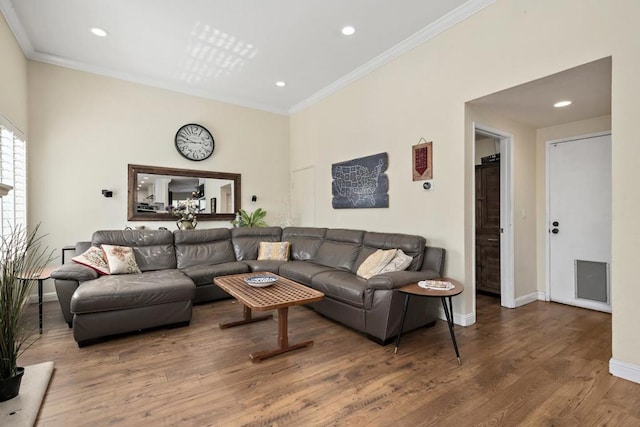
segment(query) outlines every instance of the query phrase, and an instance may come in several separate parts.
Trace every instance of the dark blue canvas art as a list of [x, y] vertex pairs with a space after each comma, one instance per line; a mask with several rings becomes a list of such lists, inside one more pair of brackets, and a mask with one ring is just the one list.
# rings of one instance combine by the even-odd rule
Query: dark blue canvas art
[[334, 209], [349, 208], [387, 208], [389, 204], [388, 191], [389, 185], [388, 176], [384, 173], [388, 167], [388, 153], [382, 153], [338, 163], [332, 165], [332, 193], [333, 197], [332, 204]]

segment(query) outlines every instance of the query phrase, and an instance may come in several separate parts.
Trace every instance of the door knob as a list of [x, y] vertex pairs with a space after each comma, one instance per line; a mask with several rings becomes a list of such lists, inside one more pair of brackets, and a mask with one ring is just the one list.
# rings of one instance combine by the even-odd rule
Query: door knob
[[552, 226], [557, 227], [559, 226], [559, 222], [558, 221], [554, 221], [552, 224]]
[[554, 228], [550, 231], [554, 234], [558, 234], [559, 232], [560, 231], [556, 228]]

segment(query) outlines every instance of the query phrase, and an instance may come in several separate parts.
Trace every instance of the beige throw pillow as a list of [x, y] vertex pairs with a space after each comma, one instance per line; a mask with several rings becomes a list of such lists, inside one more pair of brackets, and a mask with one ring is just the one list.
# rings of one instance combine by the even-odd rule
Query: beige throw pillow
[[93, 269], [99, 274], [104, 275], [110, 275], [110, 270], [104, 252], [101, 248], [92, 246], [80, 255], [73, 257], [72, 261], [79, 264], [84, 265]]
[[111, 274], [128, 274], [139, 273], [141, 272], [137, 264], [132, 248], [128, 247], [109, 245], [103, 244], [102, 249], [104, 250]]
[[396, 253], [396, 249], [385, 250], [379, 249], [365, 259], [365, 260], [359, 267], [357, 271], [357, 275], [363, 278], [368, 279], [378, 274], [394, 257]]
[[402, 250], [398, 249], [394, 257], [378, 274], [397, 271], [402, 271], [406, 270], [412, 262], [413, 258], [405, 254]]
[[258, 252], [258, 260], [266, 260], [289, 261], [290, 242], [260, 242]]

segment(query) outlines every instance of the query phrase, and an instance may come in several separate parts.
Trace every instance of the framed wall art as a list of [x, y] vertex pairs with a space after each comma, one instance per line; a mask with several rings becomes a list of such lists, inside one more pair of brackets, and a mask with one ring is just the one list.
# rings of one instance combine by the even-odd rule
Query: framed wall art
[[388, 153], [382, 153], [338, 163], [332, 165], [332, 205], [334, 209], [351, 208], [387, 208], [389, 204], [388, 190], [389, 186], [388, 177], [385, 172], [388, 167]]
[[412, 147], [413, 181], [429, 180], [433, 179], [433, 171], [432, 142], [428, 142], [423, 138], [421, 138], [418, 144]]

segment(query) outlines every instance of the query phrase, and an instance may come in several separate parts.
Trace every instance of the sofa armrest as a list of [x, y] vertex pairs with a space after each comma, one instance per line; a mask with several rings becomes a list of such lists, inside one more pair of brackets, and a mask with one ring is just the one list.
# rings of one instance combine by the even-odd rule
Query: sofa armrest
[[422, 280], [434, 279], [441, 276], [438, 272], [431, 270], [422, 270], [420, 271], [401, 271], [385, 273], [371, 277], [367, 282], [366, 287], [368, 289], [383, 289], [387, 290], [396, 289], [412, 283], [415, 283]]
[[63, 265], [51, 273], [51, 278], [58, 280], [64, 280], [81, 282], [98, 278], [98, 273], [94, 270], [86, 266], [74, 263], [69, 263], [64, 265]]

